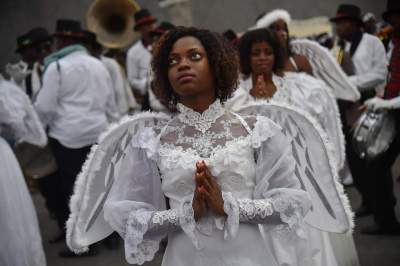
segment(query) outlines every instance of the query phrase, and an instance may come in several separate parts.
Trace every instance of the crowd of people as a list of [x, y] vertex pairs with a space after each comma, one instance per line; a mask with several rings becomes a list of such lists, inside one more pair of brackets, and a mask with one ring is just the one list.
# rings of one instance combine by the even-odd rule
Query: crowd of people
[[[146, 8], [135, 12], [133, 30], [141, 37], [127, 51], [124, 60], [102, 46], [95, 33], [82, 28], [79, 21], [64, 19], [57, 20], [54, 34], [37, 26], [18, 37], [16, 51], [22, 59], [19, 63], [5, 66], [10, 79], [0, 78], [0, 164], [4, 170], [0, 175], [0, 223], [8, 234], [1, 238], [0, 264], [7, 266], [46, 266], [36, 214], [24, 178], [34, 179], [50, 214], [57, 221], [59, 232], [50, 242], [66, 242], [69, 246], [58, 253], [62, 257], [95, 256], [99, 240], [113, 249], [123, 237], [127, 262], [137, 264], [152, 260], [160, 245], [166, 246], [162, 265], [251, 265], [358, 266], [359, 262], [352, 234], [354, 216], [342, 186], [354, 184], [363, 201], [354, 212], [356, 218], [373, 214], [374, 224], [361, 229], [361, 233], [375, 235], [400, 235], [400, 225], [395, 213], [396, 198], [394, 194], [391, 168], [400, 152], [400, 2], [388, 0], [381, 25], [373, 13], [364, 13], [353, 4], [341, 4], [330, 21], [334, 24], [335, 41], [319, 36], [312, 41], [292, 38], [289, 31], [291, 15], [283, 9], [262, 13], [247, 32], [238, 34], [231, 30], [221, 33], [158, 21]], [[365, 113], [392, 115], [395, 121], [395, 135], [377, 158], [370, 159], [354, 145], [356, 125]]]

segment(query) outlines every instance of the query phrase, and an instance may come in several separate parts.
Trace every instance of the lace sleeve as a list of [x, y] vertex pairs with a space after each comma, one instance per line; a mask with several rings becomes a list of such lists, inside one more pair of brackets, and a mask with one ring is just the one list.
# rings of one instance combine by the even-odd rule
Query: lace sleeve
[[[307, 193], [300, 188], [300, 183], [296, 178], [294, 173], [295, 167], [295, 162], [291, 154], [290, 144], [277, 125], [268, 119], [259, 117], [253, 129], [253, 144], [257, 151], [256, 178], [256, 183], [253, 199], [235, 199], [231, 193], [223, 193], [224, 202], [224, 209], [228, 216], [227, 219], [225, 232], [232, 237], [236, 234], [239, 222], [245, 222], [261, 224], [272, 227], [280, 231], [291, 232], [295, 232], [299, 236], [303, 236], [300, 229], [303, 218], [311, 207], [311, 202]], [[264, 131], [264, 135], [260, 134]]]

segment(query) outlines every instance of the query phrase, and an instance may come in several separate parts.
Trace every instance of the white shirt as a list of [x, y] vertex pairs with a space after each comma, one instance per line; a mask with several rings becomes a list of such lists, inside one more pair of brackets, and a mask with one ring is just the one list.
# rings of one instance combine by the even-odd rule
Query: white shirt
[[111, 88], [111, 78], [105, 66], [97, 59], [89, 55], [83, 51], [76, 51], [49, 65], [43, 76], [43, 87], [38, 96], [35, 107], [44, 125], [49, 127], [49, 136], [55, 138], [63, 145], [69, 148], [81, 148], [95, 143], [99, 135], [105, 130], [108, 125], [108, 118], [116, 116], [111, 111], [114, 104], [114, 100]]
[[100, 59], [107, 69], [110, 75], [112, 83], [113, 92], [116, 104], [115, 106], [115, 110], [118, 114], [120, 118], [121, 117], [127, 114], [130, 109], [139, 108], [139, 106], [136, 101], [129, 86], [126, 86], [126, 80], [119, 65], [115, 59], [108, 57], [102, 56]]
[[145, 46], [144, 46], [142, 41], [138, 41], [128, 50], [127, 57], [127, 73], [129, 82], [132, 87], [143, 95], [146, 94], [151, 61], [151, 54]]
[[387, 67], [388, 63], [384, 46], [380, 40], [376, 37], [370, 34], [364, 33], [360, 42], [352, 58], [355, 69], [356, 74], [350, 77], [350, 81], [361, 91], [372, 88], [376, 88], [380, 86], [385, 83], [387, 75]]

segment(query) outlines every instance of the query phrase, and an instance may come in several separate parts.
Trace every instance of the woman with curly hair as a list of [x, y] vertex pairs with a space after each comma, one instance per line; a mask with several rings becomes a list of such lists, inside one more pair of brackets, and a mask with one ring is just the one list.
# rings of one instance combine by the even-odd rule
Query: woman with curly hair
[[[297, 235], [302, 219], [311, 206], [307, 192], [303, 191], [294, 173], [295, 163], [288, 140], [274, 122], [263, 116], [241, 116], [226, 110], [223, 104], [231, 95], [238, 81], [238, 65], [235, 52], [220, 36], [207, 30], [179, 27], [168, 32], [159, 40], [152, 63], [155, 76], [154, 83], [164, 100], [175, 113], [170, 119], [164, 115], [142, 114], [143, 124], [136, 124], [137, 133], [130, 138], [112, 188], [104, 207], [104, 218], [125, 240], [125, 251], [128, 262], [138, 264], [152, 260], [162, 239], [168, 235], [168, 242], [162, 265], [167, 266], [207, 265], [220, 266], [233, 265], [264, 266], [277, 265], [272, 247], [267, 245], [259, 231], [259, 223], [269, 229], [269, 233]], [[136, 122], [141, 118], [136, 116]]]
[[[334, 151], [332, 160], [339, 170], [342, 153], [340, 152], [341, 146], [335, 143], [342, 143], [336, 138], [343, 137], [336, 104], [333, 97], [327, 93], [329, 89], [323, 87], [324, 85], [316, 80], [312, 82], [308, 79], [288, 77], [289, 74], [282, 72], [285, 68], [285, 62], [280, 43], [277, 36], [273, 31], [266, 29], [258, 29], [245, 33], [242, 37], [239, 44], [241, 71], [246, 78], [241, 83], [241, 88], [247, 91], [251, 96], [250, 102], [254, 100], [270, 100], [298, 108], [302, 110], [315, 120], [317, 125], [323, 129], [328, 137], [329, 147]], [[311, 227], [307, 227], [309, 242], [309, 254], [313, 254], [312, 263], [305, 264], [309, 266], [318, 265], [337, 266], [341, 265], [350, 266], [355, 266], [359, 265], [358, 258], [355, 248], [353, 239], [351, 235], [330, 234]], [[304, 75], [295, 73], [289, 75]], [[351, 214], [351, 209], [347, 211]]]

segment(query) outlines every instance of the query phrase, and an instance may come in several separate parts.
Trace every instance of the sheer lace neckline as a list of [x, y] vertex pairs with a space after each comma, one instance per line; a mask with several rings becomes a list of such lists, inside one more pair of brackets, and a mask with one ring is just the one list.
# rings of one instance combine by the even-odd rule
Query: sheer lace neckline
[[209, 129], [216, 120], [224, 114], [225, 110], [221, 103], [219, 99], [218, 99], [209, 106], [207, 110], [202, 113], [197, 112], [190, 108], [180, 103], [177, 104], [177, 108], [179, 112], [178, 119], [182, 122], [188, 125], [193, 126], [198, 130], [204, 133]]

